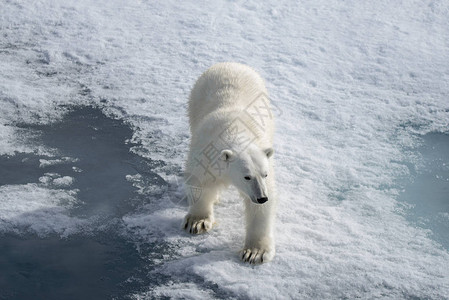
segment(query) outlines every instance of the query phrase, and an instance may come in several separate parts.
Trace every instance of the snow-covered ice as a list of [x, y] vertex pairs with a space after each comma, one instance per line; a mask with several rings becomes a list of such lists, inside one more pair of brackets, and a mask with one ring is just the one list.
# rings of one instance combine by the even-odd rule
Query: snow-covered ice
[[69, 157], [64, 157], [61, 159], [41, 159], [39, 160], [40, 164], [39, 166], [42, 168], [43, 168], [54, 165], [69, 162], [76, 162], [77, 160], [78, 159], [73, 159]]
[[[280, 299], [295, 298], [403, 298], [440, 299], [449, 298], [449, 248], [437, 236], [448, 232], [431, 233], [434, 227], [415, 221], [413, 207], [426, 204], [408, 201], [409, 182], [420, 179], [419, 172], [426, 163], [420, 150], [430, 133], [449, 139], [449, 10], [447, 1], [419, 0], [411, 2], [371, 1], [219, 1], [206, 2], [92, 1], [82, 0], [72, 3], [48, 0], [30, 2], [9, 0], [1, 4], [0, 29], [0, 156], [4, 175], [0, 176], [0, 233], [20, 235], [30, 232], [39, 236], [58, 235], [66, 239], [73, 235], [91, 237], [92, 215], [109, 210], [116, 220], [95, 230], [111, 229], [133, 245], [140, 256], [148, 281], [126, 292], [131, 298], [143, 299], [155, 297], [190, 298]], [[180, 231], [179, 225], [186, 210], [182, 195], [182, 170], [188, 147], [189, 132], [186, 108], [189, 91], [198, 76], [211, 65], [220, 61], [238, 61], [252, 66], [265, 78], [276, 113], [275, 161], [280, 202], [276, 227], [277, 255], [272, 263], [256, 267], [240, 264], [237, 254], [243, 239], [242, 206], [235, 191], [226, 191], [216, 213], [218, 225], [210, 234], [192, 237]], [[89, 144], [113, 139], [112, 134], [98, 135], [104, 119], [94, 114], [82, 132], [59, 127], [72, 110], [92, 104], [109, 117], [120, 120], [132, 129], [132, 136], [118, 135], [134, 156], [123, 154], [123, 147], [110, 152]], [[447, 230], [448, 198], [443, 196], [442, 202], [425, 219], [439, 218]], [[111, 161], [101, 159], [109, 157], [119, 160], [126, 156], [132, 166], [148, 161], [150, 167], [138, 165], [134, 170], [123, 165], [107, 168]], [[31, 170], [20, 178], [7, 170], [11, 161]], [[93, 192], [102, 204], [84, 209], [82, 197]], [[110, 173], [124, 175], [111, 186], [103, 178]], [[39, 135], [49, 130], [62, 131], [44, 140]], [[430, 174], [444, 176], [435, 171], [443, 165], [431, 167]], [[65, 144], [78, 149], [76, 157]], [[97, 155], [85, 163], [89, 151]], [[127, 191], [118, 195], [121, 183]], [[76, 119], [82, 123], [84, 109]], [[27, 163], [35, 158], [35, 169]], [[441, 183], [438, 187], [447, 190], [447, 184]]]
[[36, 184], [31, 183], [24, 185], [5, 185], [0, 187], [0, 233], [11, 232], [17, 233], [28, 232], [35, 233], [40, 236], [44, 236], [50, 233], [57, 233], [62, 236], [66, 236], [77, 232], [79, 229], [84, 227], [85, 220], [70, 216], [69, 210], [78, 202], [76, 198], [76, 191], [52, 190], [41, 187]]

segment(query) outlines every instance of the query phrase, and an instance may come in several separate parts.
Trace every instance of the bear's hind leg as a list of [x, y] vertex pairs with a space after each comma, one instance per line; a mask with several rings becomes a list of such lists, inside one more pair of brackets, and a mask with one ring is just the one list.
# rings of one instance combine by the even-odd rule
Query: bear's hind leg
[[188, 232], [192, 234], [199, 234], [204, 233], [212, 229], [215, 222], [214, 218], [213, 207], [214, 203], [217, 201], [218, 193], [217, 189], [213, 188], [202, 188], [200, 195], [196, 198], [188, 197], [189, 203], [189, 211], [187, 215], [186, 215], [182, 224], [182, 228]]

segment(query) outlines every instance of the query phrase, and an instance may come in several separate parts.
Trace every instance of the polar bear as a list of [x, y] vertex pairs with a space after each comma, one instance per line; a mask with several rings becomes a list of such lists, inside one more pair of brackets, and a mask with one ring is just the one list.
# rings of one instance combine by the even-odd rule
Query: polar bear
[[251, 68], [245, 65], [236, 63], [217, 63], [202, 74], [195, 84], [191, 92], [189, 102], [189, 114], [191, 137], [190, 149], [186, 163], [185, 181], [186, 194], [189, 204], [189, 210], [182, 225], [185, 230], [193, 234], [208, 232], [214, 224], [213, 204], [217, 202], [220, 190], [230, 185], [234, 185], [244, 200], [246, 213], [246, 237], [244, 246], [240, 253], [241, 259], [254, 265], [272, 260], [275, 254], [273, 227], [276, 205], [275, 185], [272, 156], [274, 151], [272, 147], [274, 124], [264, 80]]

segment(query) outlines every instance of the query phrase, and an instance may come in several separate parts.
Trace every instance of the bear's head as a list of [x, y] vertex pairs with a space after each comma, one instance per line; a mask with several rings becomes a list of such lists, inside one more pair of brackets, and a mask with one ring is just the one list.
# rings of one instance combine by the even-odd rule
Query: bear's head
[[252, 144], [243, 151], [236, 153], [235, 151], [228, 149], [222, 150], [220, 156], [223, 161], [227, 162], [228, 166], [226, 174], [230, 183], [234, 185], [241, 193], [245, 195], [253, 202], [258, 204], [262, 204], [269, 201], [268, 195], [267, 180], [269, 173], [269, 160], [275, 151], [271, 148], [262, 149], [256, 145]]

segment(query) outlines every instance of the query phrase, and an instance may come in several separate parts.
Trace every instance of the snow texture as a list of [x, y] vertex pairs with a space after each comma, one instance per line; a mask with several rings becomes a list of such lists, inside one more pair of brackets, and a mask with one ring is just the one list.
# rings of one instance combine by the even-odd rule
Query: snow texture
[[[411, 175], [410, 165], [419, 164], [419, 157], [409, 155], [417, 146], [420, 136], [432, 132], [449, 133], [449, 13], [447, 1], [419, 0], [406, 2], [382, 1], [270, 1], [153, 2], [145, 1], [9, 1], [2, 2], [0, 22], [0, 155], [35, 153], [56, 157], [42, 162], [42, 168], [58, 160], [57, 151], [32, 142], [32, 131], [24, 130], [22, 124], [49, 124], [63, 118], [70, 105], [96, 104], [108, 115], [125, 120], [134, 130], [134, 152], [142, 157], [165, 162], [155, 171], [167, 181], [169, 188], [160, 198], [147, 191], [135, 173], [128, 177], [150, 201], [122, 217], [127, 236], [137, 247], [152, 243], [165, 245], [163, 259], [149, 261], [156, 265], [148, 276], [168, 275], [174, 280], [149, 287], [146, 292], [132, 294], [137, 300], [162, 296], [193, 299], [217, 297], [241, 299], [410, 298], [449, 299], [449, 253], [423, 229], [406, 220], [407, 206], [397, 200], [402, 188], [400, 180]], [[277, 256], [271, 263], [258, 267], [250, 267], [239, 262], [237, 255], [243, 235], [242, 204], [235, 191], [225, 192], [215, 214], [219, 225], [209, 234], [193, 238], [178, 228], [186, 209], [179, 182], [188, 147], [189, 132], [186, 111], [188, 94], [197, 77], [212, 64], [221, 61], [235, 61], [251, 65], [265, 78], [276, 113], [275, 155], [279, 203], [276, 231]], [[68, 214], [76, 200], [76, 192], [48, 187], [46, 183], [69, 187], [72, 178], [43, 175], [41, 183], [0, 186], [0, 232], [23, 232], [23, 227], [41, 236], [51, 231], [63, 236], [85, 232], [82, 220]], [[152, 250], [141, 251], [142, 256], [152, 258]]]
[[35, 184], [31, 183], [24, 185], [5, 185], [0, 187], [0, 233], [4, 232], [24, 233], [28, 232], [35, 233], [39, 236], [45, 236], [51, 233], [57, 233], [64, 237], [82, 230], [88, 223], [87, 221], [79, 218], [70, 216], [70, 208], [73, 208], [78, 202], [76, 198], [76, 191], [69, 191], [54, 189], [47, 189]]

